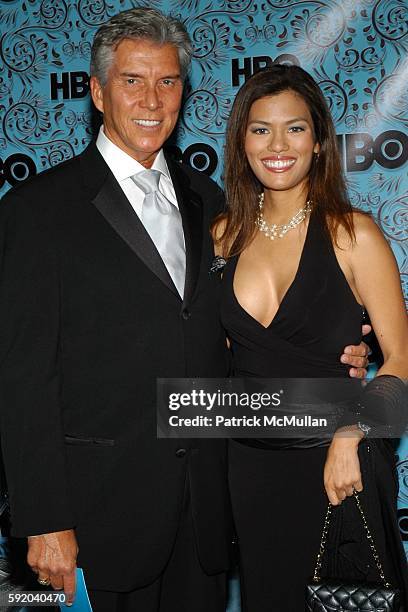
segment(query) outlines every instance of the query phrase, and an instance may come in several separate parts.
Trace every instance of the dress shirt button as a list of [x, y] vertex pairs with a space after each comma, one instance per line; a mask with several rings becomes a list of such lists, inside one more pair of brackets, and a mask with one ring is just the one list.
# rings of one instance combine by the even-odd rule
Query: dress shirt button
[[186, 454], [186, 449], [184, 448], [180, 448], [176, 450], [176, 457], [181, 458], [183, 458]]
[[188, 320], [191, 316], [191, 312], [187, 309], [182, 311], [182, 317], [184, 320]]

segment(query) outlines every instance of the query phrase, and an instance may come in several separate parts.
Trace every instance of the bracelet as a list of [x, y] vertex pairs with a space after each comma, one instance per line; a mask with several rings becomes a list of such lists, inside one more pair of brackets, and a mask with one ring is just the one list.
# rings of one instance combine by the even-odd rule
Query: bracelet
[[364, 437], [367, 437], [369, 433], [372, 428], [368, 425], [359, 421], [358, 420], [357, 425], [358, 429], [364, 434]]

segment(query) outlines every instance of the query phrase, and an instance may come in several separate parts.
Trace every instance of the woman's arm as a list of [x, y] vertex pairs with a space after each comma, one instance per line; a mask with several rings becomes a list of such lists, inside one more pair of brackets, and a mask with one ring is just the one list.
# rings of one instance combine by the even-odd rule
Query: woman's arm
[[[369, 314], [384, 357], [384, 363], [376, 375], [389, 374], [404, 379], [408, 378], [408, 321], [401, 288], [398, 269], [393, 253], [381, 232], [372, 219], [366, 215], [355, 213], [354, 217], [356, 240], [354, 244], [340, 244], [343, 250], [342, 259], [342, 267], [347, 266], [346, 275], [357, 298], [365, 307]], [[335, 434], [328, 451], [324, 474], [324, 481], [327, 494], [332, 504], [337, 505], [346, 497], [353, 493], [353, 488], [361, 491], [362, 485], [358, 454], [358, 446], [363, 436], [362, 432], [356, 427], [348, 432], [339, 432]]]
[[376, 375], [390, 374], [404, 379], [408, 379], [408, 319], [402, 293], [398, 268], [392, 251], [380, 230], [372, 219], [366, 215], [355, 213], [354, 218], [356, 237], [356, 242], [349, 251], [350, 268], [353, 276], [358, 296], [369, 314], [372, 325], [384, 357], [384, 363]]

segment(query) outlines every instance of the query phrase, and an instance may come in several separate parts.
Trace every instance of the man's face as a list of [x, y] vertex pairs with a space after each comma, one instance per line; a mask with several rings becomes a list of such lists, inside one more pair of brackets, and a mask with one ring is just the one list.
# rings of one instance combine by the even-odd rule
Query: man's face
[[147, 168], [151, 167], [157, 154], [175, 127], [181, 104], [183, 86], [180, 74], [180, 65], [176, 46], [166, 44], [161, 46], [146, 40], [125, 39], [119, 43], [110, 68], [106, 85], [102, 87], [97, 78], [92, 76], [90, 84], [92, 99], [97, 109], [103, 113], [104, 134], [115, 144]]

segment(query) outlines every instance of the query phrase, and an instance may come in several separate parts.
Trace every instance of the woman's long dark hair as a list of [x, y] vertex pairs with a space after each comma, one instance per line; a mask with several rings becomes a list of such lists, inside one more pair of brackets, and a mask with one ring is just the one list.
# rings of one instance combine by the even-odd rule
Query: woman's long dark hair
[[311, 76], [301, 68], [297, 66], [275, 64], [251, 77], [238, 92], [228, 121], [225, 154], [225, 186], [227, 201], [227, 211], [215, 221], [214, 228], [224, 228], [221, 232], [215, 229], [216, 241], [222, 244], [224, 255], [229, 256], [241, 253], [248, 245], [254, 237], [258, 198], [263, 186], [254, 174], [248, 162], [245, 152], [245, 139], [249, 114], [254, 102], [264, 97], [276, 95], [286, 91], [292, 91], [303, 99], [308, 107], [312, 118], [316, 141], [320, 144], [319, 156], [315, 155], [310, 171], [307, 199], [313, 201], [313, 210], [335, 244], [339, 223], [344, 227], [351, 240], [355, 239], [352, 216], [352, 208], [348, 198], [337, 143], [336, 135], [330, 112], [320, 88]]

